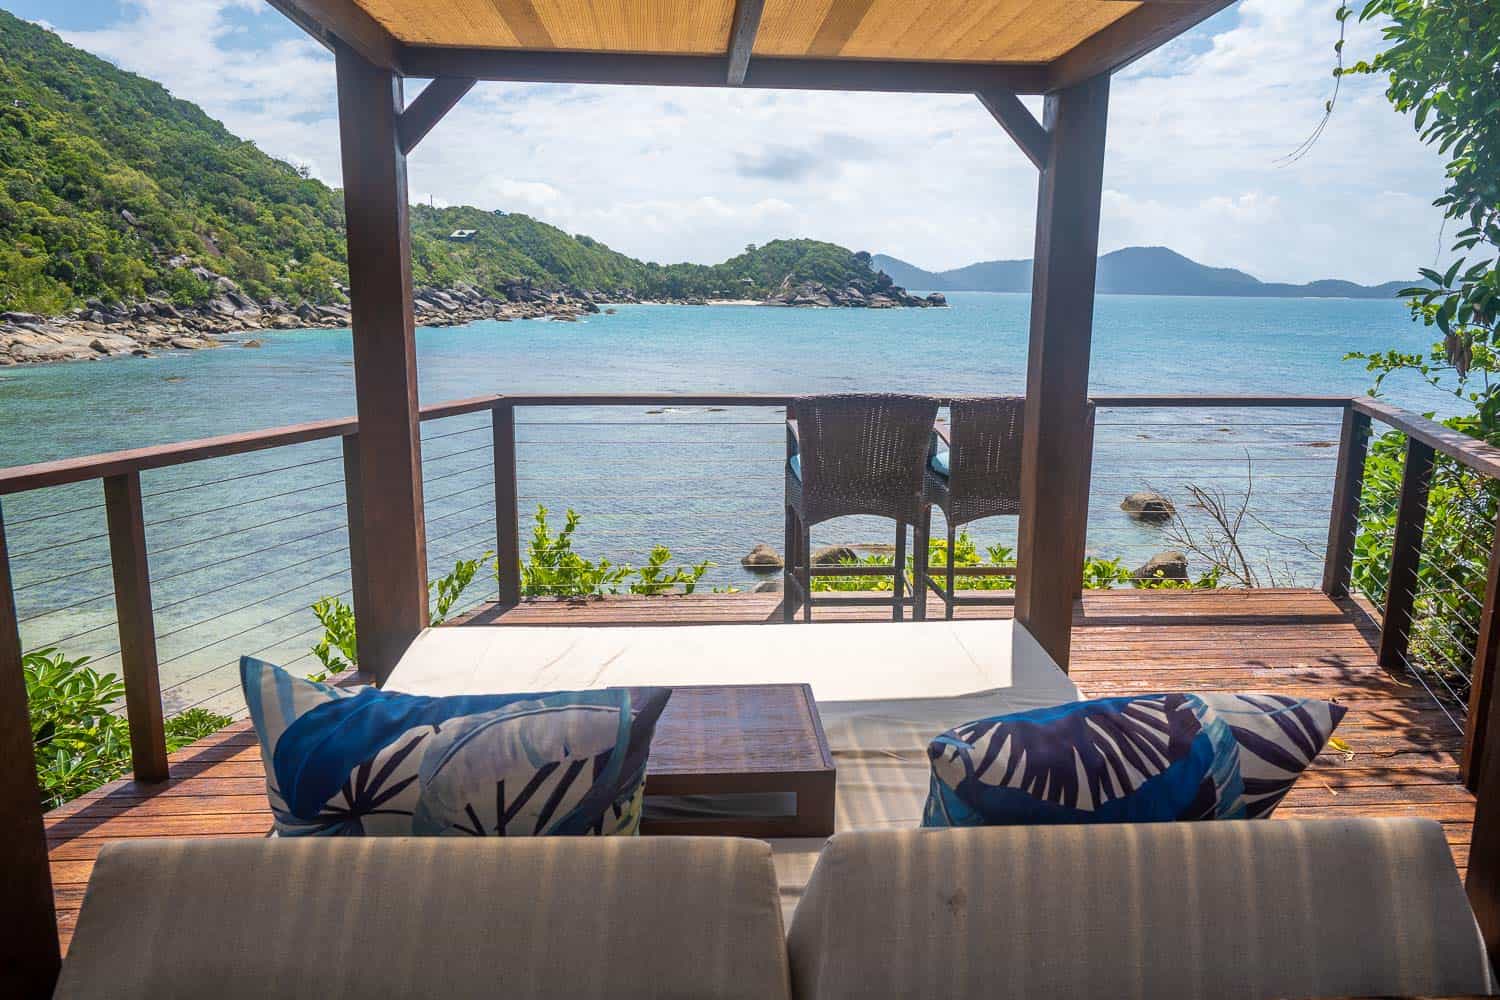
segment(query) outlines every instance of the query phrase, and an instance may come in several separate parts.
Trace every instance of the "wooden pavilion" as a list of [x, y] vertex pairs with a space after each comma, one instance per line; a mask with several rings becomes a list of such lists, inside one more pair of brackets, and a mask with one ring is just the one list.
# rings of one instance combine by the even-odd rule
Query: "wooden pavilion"
[[[1111, 74], [1229, 5], [1231, 0], [639, 0], [608, 4], [591, 0], [268, 0], [336, 55], [358, 421], [348, 475], [358, 538], [380, 538], [380, 544], [351, 546], [361, 668], [383, 678], [427, 623], [427, 572], [406, 168], [406, 157], [478, 81], [974, 94], [1039, 171], [1015, 616], [1064, 670], [1068, 664], [1089, 491], [1088, 384], [1103, 163]], [[0, 696], [0, 796], [6, 812], [0, 859], [8, 875], [0, 917], [8, 928], [0, 958], [21, 994], [47, 995], [59, 961], [49, 868], [19, 672], [6, 671]], [[1500, 866], [1483, 862], [1478, 829], [1470, 863], [1470, 892], [1492, 947], [1500, 940]], [[20, 657], [13, 607], [0, 607], [0, 663]], [[1045, 112], [1038, 122], [1019, 95], [1045, 95]], [[403, 88], [407, 77], [432, 81], [408, 102]]]

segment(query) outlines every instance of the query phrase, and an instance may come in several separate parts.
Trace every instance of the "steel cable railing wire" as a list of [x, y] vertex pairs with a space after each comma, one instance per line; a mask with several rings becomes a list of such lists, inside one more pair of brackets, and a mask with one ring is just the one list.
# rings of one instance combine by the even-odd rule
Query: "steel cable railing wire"
[[29, 516], [17, 519], [11, 518], [6, 519], [6, 528], [14, 528], [23, 525], [52, 518], [98, 510], [104, 510], [104, 503], [99, 503], [91, 505]]
[[341, 454], [324, 458], [262, 470], [254, 470], [227, 476], [217, 479], [169, 487], [142, 493], [142, 499], [149, 499], [248, 479], [306, 468], [343, 460]]

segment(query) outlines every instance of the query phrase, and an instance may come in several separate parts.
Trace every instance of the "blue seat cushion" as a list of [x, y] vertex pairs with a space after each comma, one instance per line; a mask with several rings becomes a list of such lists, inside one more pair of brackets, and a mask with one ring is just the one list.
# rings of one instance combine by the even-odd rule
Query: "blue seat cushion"
[[800, 481], [802, 478], [802, 473], [800, 453], [791, 455], [788, 459], [788, 467], [792, 475]]
[[947, 448], [934, 450], [929, 459], [929, 467], [937, 474], [946, 478], [950, 475], [950, 453]]
[[1268, 816], [1307, 766], [1319, 754], [1346, 711], [1342, 705], [1323, 701], [1259, 694], [1158, 694], [1078, 702], [979, 720], [952, 729], [929, 744], [931, 781], [922, 825], [930, 827], [1063, 824], [1257, 818]]
[[635, 834], [639, 826], [647, 760], [655, 725], [672, 692], [667, 688], [617, 688], [585, 691], [426, 697], [366, 688], [346, 689], [313, 682], [246, 656], [241, 661], [242, 686], [261, 748], [275, 831], [280, 836], [333, 835], [377, 836], [442, 835], [499, 836]]

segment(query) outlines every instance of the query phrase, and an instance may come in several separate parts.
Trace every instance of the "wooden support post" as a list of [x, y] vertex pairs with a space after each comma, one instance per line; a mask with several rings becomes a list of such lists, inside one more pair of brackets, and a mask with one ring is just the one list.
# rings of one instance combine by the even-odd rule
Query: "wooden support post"
[[1465, 783], [1470, 790], [1476, 792], [1482, 771], [1493, 706], [1497, 664], [1500, 660], [1500, 589], [1500, 518], [1497, 518], [1489, 558], [1486, 587], [1481, 612], [1470, 690], [1469, 707], [1461, 758], [1461, 770]]
[[499, 583], [498, 601], [501, 605], [510, 606], [519, 603], [521, 596], [519, 517], [514, 406], [503, 403], [492, 410], [493, 457], [497, 540], [497, 572]]
[[0, 898], [0, 996], [39, 1000], [51, 996], [60, 965], [60, 951], [43, 819], [42, 798], [38, 784], [22, 659], [22, 652], [3, 519], [0, 512], [0, 818], [0, 871], [4, 872], [4, 890]]
[[1074, 597], [1079, 587], [1091, 468], [1088, 383], [1109, 84], [1107, 74], [1047, 96], [1044, 119], [1051, 138], [1039, 183], [1022, 467], [1016, 617], [1064, 671], [1068, 667]]
[[1348, 597], [1352, 571], [1353, 548], [1358, 527], [1364, 471], [1371, 429], [1371, 418], [1351, 405], [1344, 408], [1322, 584], [1322, 591], [1331, 598]]
[[1406, 668], [1407, 656], [1427, 509], [1428, 496], [1434, 461], [1434, 448], [1412, 437], [1408, 437], [1404, 470], [1398, 505], [1378, 656], [1378, 662], [1387, 669]]
[[[363, 516], [364, 506], [361, 493], [360, 448], [358, 433], [345, 435], [342, 439], [343, 464], [346, 495], [346, 513], [351, 575], [351, 598], [356, 625], [368, 619], [371, 613], [371, 588]], [[356, 627], [357, 665], [363, 671], [362, 663], [372, 662], [376, 651], [366, 648], [369, 641], [364, 632]]]
[[126, 708], [135, 781], [150, 782], [166, 781], [168, 772], [163, 713], [139, 471], [104, 478], [106, 513], [112, 564], [123, 679], [126, 691]]
[[358, 420], [360, 522], [367, 538], [380, 540], [365, 551], [368, 586], [365, 618], [358, 621], [362, 670], [382, 682], [427, 622], [427, 580], [405, 155], [400, 151], [399, 118], [403, 104], [400, 78], [341, 44], [335, 45]]

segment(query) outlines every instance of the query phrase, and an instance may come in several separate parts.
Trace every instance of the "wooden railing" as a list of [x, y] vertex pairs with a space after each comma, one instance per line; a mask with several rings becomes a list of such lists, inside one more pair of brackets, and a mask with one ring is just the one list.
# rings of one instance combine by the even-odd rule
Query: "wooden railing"
[[[0, 470], [0, 496], [93, 481], [102, 483], [133, 770], [138, 781], [158, 781], [167, 777], [163, 708], [141, 476], [143, 472], [320, 441], [341, 440], [352, 598], [357, 619], [368, 605], [372, 582], [365, 568], [357, 422], [348, 419], [324, 421]], [[1406, 436], [1406, 456], [1383, 601], [1370, 607], [1381, 625], [1380, 663], [1393, 669], [1411, 669], [1410, 640], [1419, 609], [1417, 580], [1423, 561], [1428, 496], [1439, 455], [1487, 481], [1500, 478], [1500, 450], [1375, 399], [1338, 397], [1106, 395], [1093, 397], [1099, 411], [1181, 410], [1322, 411], [1341, 421], [1321, 588], [1332, 598], [1352, 601], [1351, 577], [1357, 558], [1366, 463], [1375, 424]], [[521, 498], [518, 487], [517, 410], [571, 407], [787, 407], [796, 404], [791, 394], [685, 394], [486, 395], [422, 408], [423, 421], [488, 412], [494, 471], [494, 503], [499, 602], [507, 605], [521, 600]], [[1464, 725], [1463, 775], [1481, 799], [1469, 880], [1487, 888], [1477, 911], [1500, 897], [1500, 766], [1485, 751], [1500, 720], [1491, 709], [1500, 639], [1500, 538], [1491, 542], [1487, 584], [1472, 631], [1476, 637]], [[11, 559], [6, 552], [4, 518], [0, 516], [0, 724], [8, 747], [27, 729], [24, 685], [20, 683], [21, 638], [12, 594]], [[32, 794], [29, 776], [0, 765], [0, 792], [9, 806]], [[0, 861], [24, 863], [32, 850], [20, 836]], [[1500, 908], [1481, 914], [1488, 928], [1500, 929]]]

